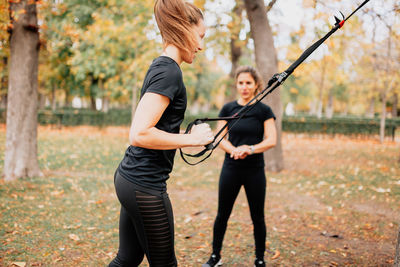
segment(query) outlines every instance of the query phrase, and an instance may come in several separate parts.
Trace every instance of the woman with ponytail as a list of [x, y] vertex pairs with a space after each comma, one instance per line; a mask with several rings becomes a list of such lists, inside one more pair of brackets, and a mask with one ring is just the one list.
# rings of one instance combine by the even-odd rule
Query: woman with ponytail
[[129, 137], [130, 146], [126, 150], [125, 155], [115, 172], [114, 181], [117, 196], [121, 204], [119, 228], [119, 249], [117, 255], [110, 263], [108, 267], [137, 266], [142, 262], [145, 254], [151, 267], [162, 267], [177, 266], [174, 248], [174, 229], [172, 209], [168, 196], [166, 182], [173, 167], [174, 156], [177, 148], [207, 145], [213, 141], [212, 132], [208, 124], [201, 124], [194, 126], [189, 134], [179, 134], [180, 126], [183, 119], [187, 101], [186, 90], [182, 77], [180, 66], [181, 62], [192, 63], [196, 53], [203, 49], [203, 41], [205, 30], [202, 12], [193, 4], [180, 0], [157, 0], [154, 7], [155, 18], [163, 40], [163, 53], [153, 61], [148, 70], [141, 91], [141, 98], [138, 105], [130, 128]]

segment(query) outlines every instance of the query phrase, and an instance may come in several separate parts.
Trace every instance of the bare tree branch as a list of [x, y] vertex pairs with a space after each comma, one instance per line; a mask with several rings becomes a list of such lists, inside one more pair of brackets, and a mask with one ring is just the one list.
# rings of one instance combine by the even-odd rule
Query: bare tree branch
[[271, 0], [271, 1], [266, 7], [266, 12], [268, 13], [272, 8], [277, 1], [278, 0]]

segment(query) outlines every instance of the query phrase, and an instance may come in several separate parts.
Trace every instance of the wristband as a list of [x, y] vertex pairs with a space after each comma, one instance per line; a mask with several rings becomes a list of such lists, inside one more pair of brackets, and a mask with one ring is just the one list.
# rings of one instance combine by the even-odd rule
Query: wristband
[[254, 149], [255, 151], [254, 146], [255, 145], [252, 145], [250, 146], [251, 154], [254, 154]]

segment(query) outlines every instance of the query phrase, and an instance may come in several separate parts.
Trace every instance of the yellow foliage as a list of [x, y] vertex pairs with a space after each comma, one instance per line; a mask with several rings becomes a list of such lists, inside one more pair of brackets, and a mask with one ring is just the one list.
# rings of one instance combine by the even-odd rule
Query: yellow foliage
[[206, 0], [194, 0], [193, 3], [193, 4], [203, 10], [204, 8], [204, 7]]
[[293, 94], [298, 94], [299, 92], [297, 88], [293, 87], [291, 88], [290, 89], [290, 93]]
[[308, 8], [315, 8], [316, 4], [316, 0], [303, 0], [302, 5], [303, 3], [303, 7]]

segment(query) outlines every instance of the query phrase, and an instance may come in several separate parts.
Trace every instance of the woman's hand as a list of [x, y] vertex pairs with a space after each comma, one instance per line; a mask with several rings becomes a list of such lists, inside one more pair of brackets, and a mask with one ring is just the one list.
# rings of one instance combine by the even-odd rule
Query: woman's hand
[[231, 153], [230, 157], [235, 159], [235, 160], [239, 159], [243, 159], [247, 157], [247, 156], [252, 154], [252, 152], [250, 146], [246, 145], [243, 145], [236, 147]]
[[214, 136], [209, 124], [205, 123], [202, 123], [197, 125], [193, 125], [190, 134], [193, 138], [193, 145], [197, 146], [201, 146], [210, 144], [214, 140]]

